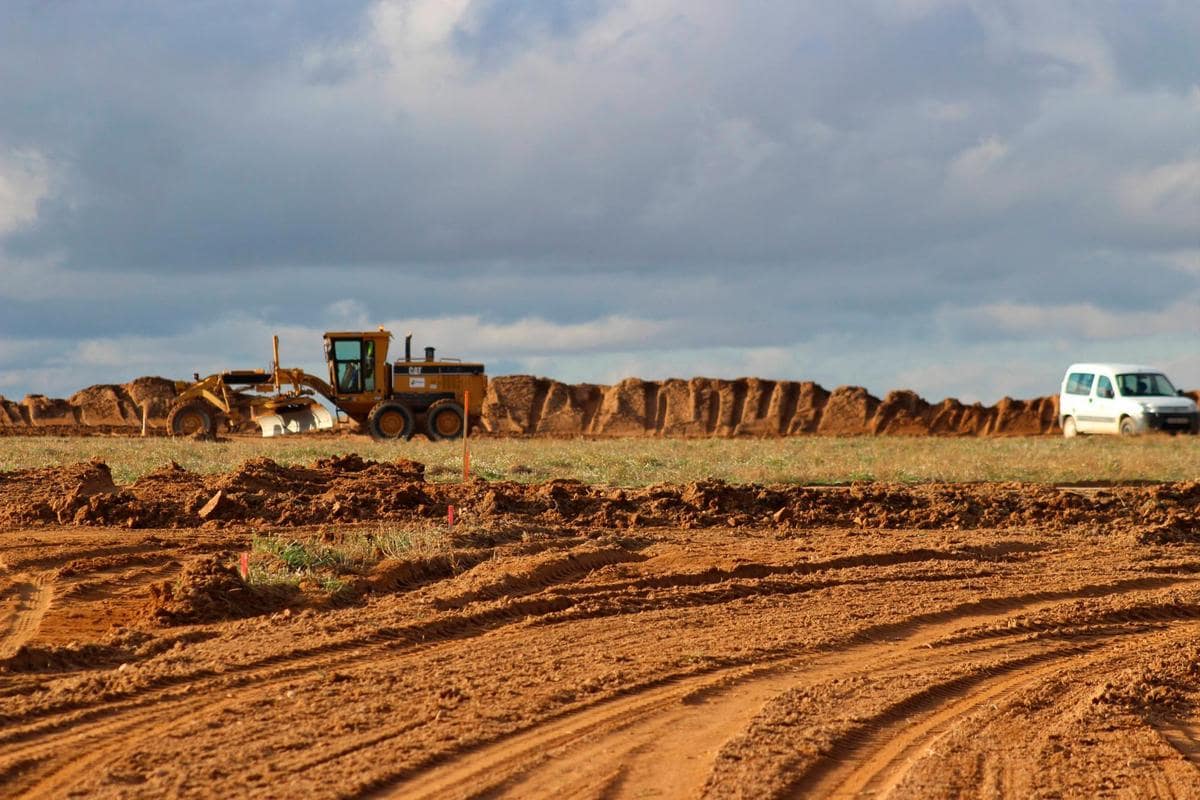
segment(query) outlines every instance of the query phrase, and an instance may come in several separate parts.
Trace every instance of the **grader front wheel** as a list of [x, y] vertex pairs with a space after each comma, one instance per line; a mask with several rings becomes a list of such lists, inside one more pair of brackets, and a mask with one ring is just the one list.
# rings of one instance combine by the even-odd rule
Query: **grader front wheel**
[[168, 416], [167, 423], [168, 429], [172, 436], [201, 437], [212, 437], [215, 432], [215, 416], [205, 403], [193, 402], [177, 406], [172, 409]]

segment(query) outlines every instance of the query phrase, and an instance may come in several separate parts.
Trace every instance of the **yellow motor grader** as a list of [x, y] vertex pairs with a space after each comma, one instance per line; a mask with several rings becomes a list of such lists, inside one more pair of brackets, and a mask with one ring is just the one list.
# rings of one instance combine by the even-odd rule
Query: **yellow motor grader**
[[334, 428], [336, 419], [318, 398], [323, 398], [378, 440], [410, 439], [420, 426], [432, 440], [461, 438], [467, 425], [477, 420], [488, 383], [483, 364], [435, 358], [435, 348], [426, 346], [423, 360], [412, 360], [412, 334], [406, 335], [404, 361], [388, 362], [387, 357], [391, 333], [382, 328], [367, 332], [328, 332], [323, 335], [329, 372], [328, 381], [300, 370], [280, 367], [278, 337], [274, 337], [271, 370], [231, 371], [176, 384], [178, 395], [167, 417], [168, 431], [175, 436], [211, 437], [221, 428], [232, 431], [260, 428], [264, 437]]

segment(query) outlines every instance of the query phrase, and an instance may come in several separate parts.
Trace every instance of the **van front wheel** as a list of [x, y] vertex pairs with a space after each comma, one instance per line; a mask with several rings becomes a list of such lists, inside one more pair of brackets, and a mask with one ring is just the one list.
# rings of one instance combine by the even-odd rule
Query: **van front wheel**
[[1077, 436], [1078, 432], [1074, 417], [1068, 416], [1064, 418], [1062, 425], [1063, 434], [1065, 438], [1073, 438]]
[[1132, 418], [1128, 417], [1123, 417], [1120, 422], [1119, 427], [1120, 436], [1134, 436], [1137, 432], [1136, 424]]

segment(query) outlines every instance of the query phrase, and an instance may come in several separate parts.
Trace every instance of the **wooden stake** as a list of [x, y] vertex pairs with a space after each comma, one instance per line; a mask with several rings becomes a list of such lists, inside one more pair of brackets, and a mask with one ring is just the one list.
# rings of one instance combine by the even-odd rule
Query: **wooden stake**
[[248, 560], [249, 553], [244, 551], [240, 555], [239, 570], [243, 581], [248, 580], [249, 571]]
[[464, 390], [464, 416], [463, 445], [463, 482], [468, 482], [470, 478], [470, 459], [467, 439], [468, 439], [470, 415], [470, 394], [469, 390]]
[[148, 402], [144, 402], [142, 405], [142, 412], [141, 435], [143, 437], [147, 436], [148, 409]]

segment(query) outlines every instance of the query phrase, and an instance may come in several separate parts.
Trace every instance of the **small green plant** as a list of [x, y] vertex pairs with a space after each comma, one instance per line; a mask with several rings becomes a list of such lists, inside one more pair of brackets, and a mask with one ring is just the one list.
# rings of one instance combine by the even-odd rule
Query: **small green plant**
[[282, 588], [293, 590], [298, 588], [301, 578], [298, 574], [270, 569], [261, 564], [252, 564], [249, 570], [247, 581], [250, 585], [260, 588]]
[[[257, 536], [252, 539], [248, 582], [261, 590], [277, 594], [285, 594], [315, 587], [330, 598], [344, 597], [353, 590], [357, 579], [367, 574], [380, 560], [427, 557], [452, 550], [444, 527], [430, 522], [402, 526], [378, 526], [373, 529], [325, 530], [304, 539], [282, 536]], [[467, 526], [460, 525], [459, 530], [470, 530]]]
[[286, 540], [275, 537], [255, 537], [252, 543], [252, 549], [268, 553], [275, 556], [291, 572], [311, 572], [326, 568], [333, 569], [347, 566], [345, 554], [335, 548], [313, 541]]
[[[450, 541], [445, 526], [426, 523], [415, 523], [401, 526], [381, 525], [372, 534], [372, 541], [379, 554], [385, 558], [399, 558], [426, 557], [448, 551], [450, 547]], [[470, 524], [460, 523], [455, 528], [462, 534], [470, 531]]]
[[348, 592], [351, 587], [351, 583], [345, 579], [339, 577], [329, 576], [324, 576], [319, 579], [319, 585], [322, 591], [334, 597], [342, 595]]

